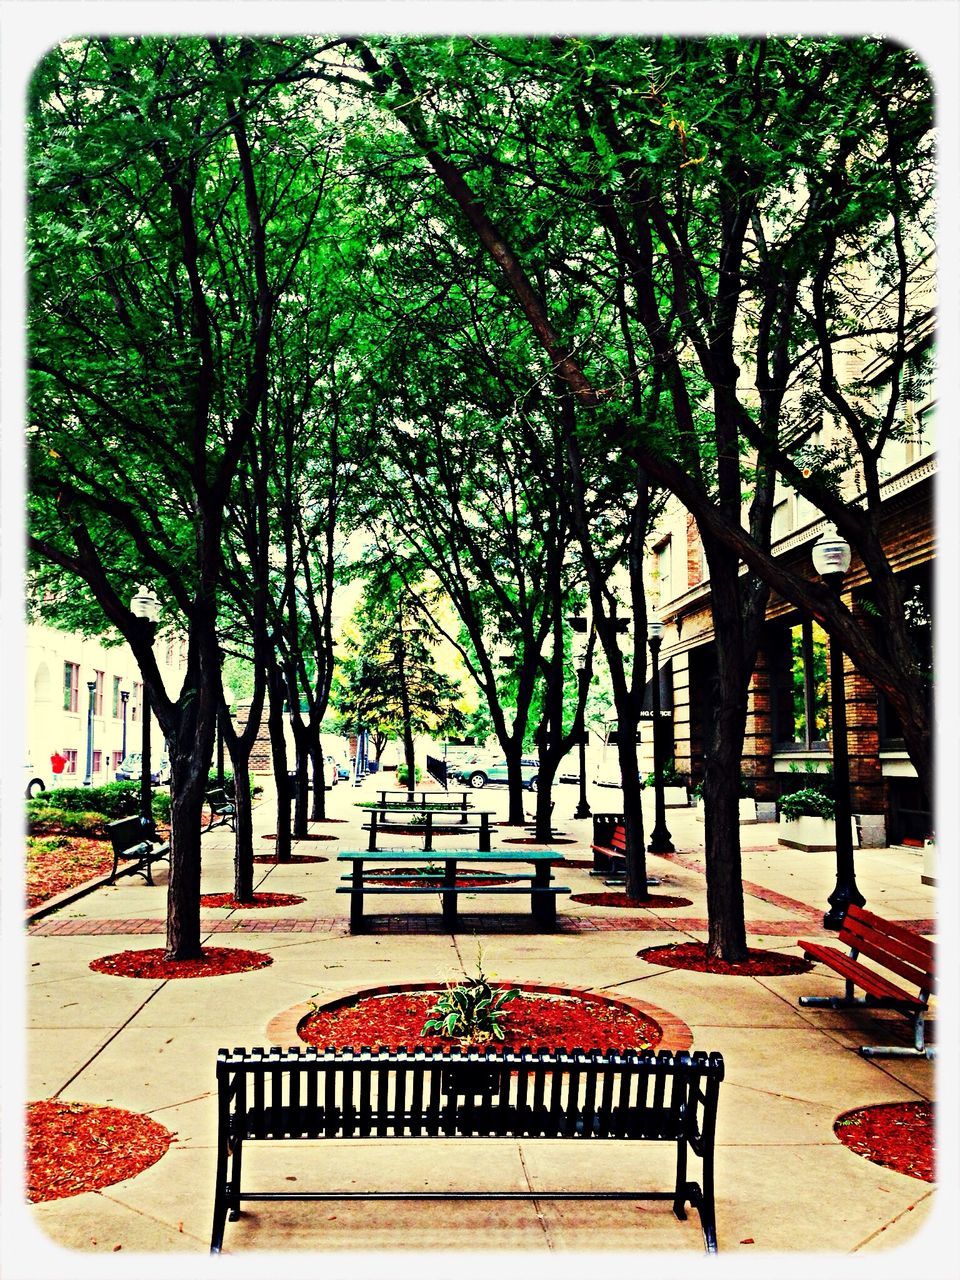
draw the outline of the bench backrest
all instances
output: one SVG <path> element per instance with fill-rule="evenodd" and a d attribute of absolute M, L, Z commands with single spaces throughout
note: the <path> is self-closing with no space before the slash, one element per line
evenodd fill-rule
<path fill-rule="evenodd" d="M 626 838 L 624 825 L 620 824 L 615 826 L 609 840 L 609 847 L 621 852 L 626 852 Z"/>
<path fill-rule="evenodd" d="M 697 1153 L 713 1142 L 719 1085 L 724 1069 L 721 1054 L 652 1052 L 635 1053 L 496 1051 L 404 1051 L 292 1049 L 219 1050 L 217 1066 L 221 1129 L 243 1138 L 429 1136 L 652 1138 L 689 1141 Z"/>
<path fill-rule="evenodd" d="M 205 801 L 213 805 L 221 805 L 228 802 L 228 798 L 224 789 L 212 789 L 205 792 Z"/>
<path fill-rule="evenodd" d="M 155 833 L 151 824 L 145 823 L 140 816 L 132 816 L 107 824 L 105 829 L 115 850 L 122 851 L 136 845 L 155 838 Z"/>
<path fill-rule="evenodd" d="M 848 908 L 838 936 L 838 940 L 879 963 L 925 992 L 932 992 L 934 985 L 934 950 L 932 942 L 899 924 L 882 918 L 853 903 Z"/>

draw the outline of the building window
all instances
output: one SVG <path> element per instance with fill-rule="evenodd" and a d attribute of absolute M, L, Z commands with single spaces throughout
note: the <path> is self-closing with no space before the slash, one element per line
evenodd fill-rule
<path fill-rule="evenodd" d="M 92 753 L 92 774 L 99 774 L 102 769 L 102 751 L 100 750 L 94 749 Z"/>
<path fill-rule="evenodd" d="M 95 683 L 94 696 L 94 715 L 100 717 L 103 715 L 104 679 L 104 672 L 94 670 Z"/>
<path fill-rule="evenodd" d="M 790 628 L 778 628 L 771 647 L 771 708 L 774 745 L 776 750 L 826 750 L 829 727 L 828 637 L 818 623 L 805 621 Z"/>
<path fill-rule="evenodd" d="M 901 580 L 910 646 L 915 660 L 927 688 L 928 710 L 932 719 L 933 652 L 932 572 L 928 566 Z M 903 728 L 896 711 L 881 692 L 878 696 L 878 728 L 881 750 L 904 750 Z"/>
<path fill-rule="evenodd" d="M 77 749 L 64 749 L 63 754 L 66 760 L 63 773 L 67 774 L 71 774 L 75 775 L 77 771 Z"/>
<path fill-rule="evenodd" d="M 63 704 L 64 710 L 71 712 L 77 712 L 79 708 L 79 664 L 70 662 L 64 662 L 64 700 Z"/>
<path fill-rule="evenodd" d="M 119 768 L 124 754 L 120 751 L 114 751 L 111 756 L 111 768 L 114 772 Z"/>
<path fill-rule="evenodd" d="M 654 549 L 654 573 L 658 586 L 658 600 L 662 604 L 672 599 L 672 539 L 668 537 Z"/>
<path fill-rule="evenodd" d="M 130 703 L 130 715 L 131 721 L 138 721 L 140 718 L 140 709 L 142 702 L 142 683 L 134 681 Z"/>
<path fill-rule="evenodd" d="M 114 719 L 119 719 L 121 714 L 121 700 L 120 696 L 121 690 L 121 677 L 114 676 L 112 682 L 112 715 Z"/>

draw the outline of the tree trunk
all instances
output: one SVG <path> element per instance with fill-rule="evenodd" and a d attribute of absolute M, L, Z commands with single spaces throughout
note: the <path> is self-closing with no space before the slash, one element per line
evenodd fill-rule
<path fill-rule="evenodd" d="M 206 777 L 209 759 L 205 763 L 198 758 L 201 754 L 200 745 L 193 741 L 187 754 L 177 750 L 171 743 L 171 808 L 170 867 L 167 900 L 166 945 L 165 958 L 169 960 L 191 960 L 201 957 L 200 930 L 201 835 Z"/>
<path fill-rule="evenodd" d="M 508 806 L 507 824 L 521 826 L 525 823 L 524 800 L 524 789 L 522 784 L 521 761 L 523 754 L 522 742 L 518 742 L 514 736 L 505 744 L 501 741 L 507 768 Z"/>
<path fill-rule="evenodd" d="M 548 756 L 541 755 L 535 810 L 535 840 L 540 843 L 549 843 L 552 837 L 552 790 L 557 764 Z"/>
<path fill-rule="evenodd" d="M 310 815 L 311 821 L 323 821 L 326 817 L 326 793 L 327 789 L 326 778 L 325 755 L 322 744 L 312 743 L 310 747 L 310 755 L 312 767 L 313 787 L 312 805 Z"/>
<path fill-rule="evenodd" d="M 642 789 L 639 776 L 639 764 L 636 741 L 637 723 L 622 715 L 618 707 L 618 756 L 621 774 L 626 850 L 626 871 L 625 892 L 628 897 L 639 900 L 645 900 L 650 896 L 647 881 L 646 856 L 642 807 Z"/>
<path fill-rule="evenodd" d="M 304 735 L 295 733 L 296 741 L 295 770 L 296 778 L 296 794 L 294 806 L 293 838 L 302 839 L 308 835 L 309 777 L 309 750 Z"/>
<path fill-rule="evenodd" d="M 276 857 L 278 862 L 289 862 L 291 858 L 291 802 L 287 755 L 284 728 L 283 703 L 284 697 L 283 684 L 279 672 L 272 672 L 269 679 L 268 708 L 268 724 L 271 740 L 273 769 L 276 788 Z"/>
<path fill-rule="evenodd" d="M 231 757 L 234 772 L 235 836 L 235 874 L 234 895 L 237 901 L 247 903 L 252 902 L 254 893 L 252 800 L 250 789 L 249 756 L 245 755 L 241 758 Z"/>

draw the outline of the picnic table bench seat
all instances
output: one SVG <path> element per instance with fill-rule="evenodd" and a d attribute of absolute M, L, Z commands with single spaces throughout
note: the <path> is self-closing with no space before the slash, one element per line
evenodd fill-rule
<path fill-rule="evenodd" d="M 136 860 L 136 865 L 129 869 L 128 873 L 142 875 L 149 886 L 154 884 L 151 868 L 154 861 L 169 859 L 169 844 L 160 841 L 153 823 L 140 816 L 132 816 L 107 824 L 106 831 L 111 841 L 113 856 L 113 866 L 109 881 L 112 885 L 115 881 L 120 861 Z"/>
<path fill-rule="evenodd" d="M 913 1022 L 914 1046 L 861 1046 L 859 1052 L 865 1056 L 921 1056 L 933 1059 L 936 1051 L 924 1041 L 929 998 L 935 986 L 933 945 L 929 940 L 897 923 L 884 919 L 852 902 L 848 908 L 837 940 L 850 947 L 849 953 L 817 942 L 797 940 L 805 955 L 826 965 L 844 978 L 845 988 L 844 996 L 800 996 L 799 1005 L 838 1009 L 860 1007 L 891 1009 L 903 1014 Z M 874 968 L 858 959 L 861 955 L 881 968 Z M 863 998 L 854 998 L 855 987 L 865 992 Z"/>
<path fill-rule="evenodd" d="M 714 1188 L 714 1144 L 719 1091 L 725 1067 L 720 1053 L 583 1051 L 566 1052 L 427 1050 L 320 1049 L 312 1047 L 220 1050 L 217 1057 L 218 1115 L 217 1158 L 211 1253 L 221 1252 L 227 1218 L 237 1220 L 246 1201 L 541 1199 L 666 1200 L 679 1220 L 685 1220 L 687 1203 L 698 1210 L 705 1251 L 717 1252 Z M 475 1191 L 298 1189 L 281 1180 L 278 1189 L 243 1189 L 241 1168 L 244 1145 L 250 1141 L 352 1139 L 542 1139 L 665 1142 L 675 1146 L 675 1173 L 671 1190 L 583 1190 Z M 701 1182 L 691 1181 L 686 1171 L 690 1152 L 701 1160 Z"/>

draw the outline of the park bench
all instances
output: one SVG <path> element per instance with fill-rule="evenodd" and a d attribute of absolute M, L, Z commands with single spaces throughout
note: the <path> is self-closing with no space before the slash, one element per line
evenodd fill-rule
<path fill-rule="evenodd" d="M 220 1050 L 217 1057 L 218 1109 L 217 1163 L 211 1253 L 221 1251 L 227 1213 L 234 1222 L 244 1202 L 285 1200 L 412 1199 L 648 1199 L 672 1201 L 674 1216 L 684 1221 L 687 1203 L 698 1210 L 706 1252 L 717 1252 L 714 1195 L 714 1140 L 719 1089 L 725 1069 L 720 1053 L 583 1051 L 550 1052 L 476 1050 L 374 1052 L 368 1049 L 320 1049 L 313 1047 Z M 559 1139 L 670 1142 L 676 1146 L 675 1180 L 672 1190 L 389 1191 L 323 1190 L 242 1190 L 242 1154 L 246 1141 L 460 1138 Z M 688 1148 L 701 1160 L 702 1184 L 687 1179 Z"/>
<path fill-rule="evenodd" d="M 893 1009 L 907 1016 L 913 1023 L 914 1049 L 903 1046 L 861 1046 L 859 1052 L 865 1056 L 934 1056 L 934 1047 L 925 1045 L 925 1026 L 929 997 L 934 988 L 933 943 L 896 922 L 887 921 L 852 902 L 848 908 L 838 936 L 840 942 L 850 947 L 849 954 L 819 943 L 797 940 L 804 954 L 825 964 L 845 979 L 844 996 L 801 996 L 799 1005 L 837 1009 L 860 1007 Z M 917 990 L 914 994 L 889 979 L 889 973 Z M 866 957 L 886 973 L 861 963 L 859 956 Z M 854 998 L 854 987 L 864 990 L 864 998 Z"/>
<path fill-rule="evenodd" d="M 232 831 L 236 831 L 236 807 L 234 799 L 228 797 L 224 789 L 212 789 L 205 794 L 205 803 L 209 806 L 210 812 L 207 824 L 203 829 L 202 834 L 222 825 L 228 825 Z"/>
<path fill-rule="evenodd" d="M 440 855 L 408 850 L 342 851 L 336 860 L 352 864 L 351 874 L 341 877 L 350 883 L 337 887 L 336 893 L 350 894 L 350 928 L 352 933 L 362 932 L 364 924 L 364 898 L 368 895 L 440 895 L 444 923 L 452 928 L 457 923 L 458 895 L 529 894 L 533 919 L 544 928 L 552 928 L 556 922 L 556 900 L 559 895 L 571 893 L 569 887 L 553 884 L 551 878 L 552 865 L 562 860 L 562 855 L 550 850 L 533 849 L 529 850 L 501 850 L 494 853 L 470 850 L 446 850 Z M 457 863 L 473 868 L 478 864 L 504 864 L 510 868 L 508 875 L 511 883 L 465 884 L 457 882 Z M 414 885 L 390 883 L 392 877 L 376 870 L 377 866 L 393 863 L 410 868 L 410 877 L 423 881 Z M 515 868 L 526 863 L 533 864 L 533 874 L 518 873 Z M 422 870 L 431 871 L 441 861 L 444 869 L 434 874 L 422 874 Z"/>
<path fill-rule="evenodd" d="M 626 843 L 623 815 L 605 814 L 595 814 L 593 821 L 593 842 L 591 847 L 594 855 L 593 866 L 593 874 L 623 876 L 626 863 L 625 853 Z"/>
<path fill-rule="evenodd" d="M 169 844 L 159 841 L 153 824 L 139 816 L 132 816 L 106 825 L 106 831 L 111 841 L 114 859 L 109 883 L 114 884 L 120 861 L 136 859 L 136 864 L 127 873 L 143 875 L 148 885 L 153 885 L 151 867 L 153 862 L 163 859 L 169 860 Z"/>

